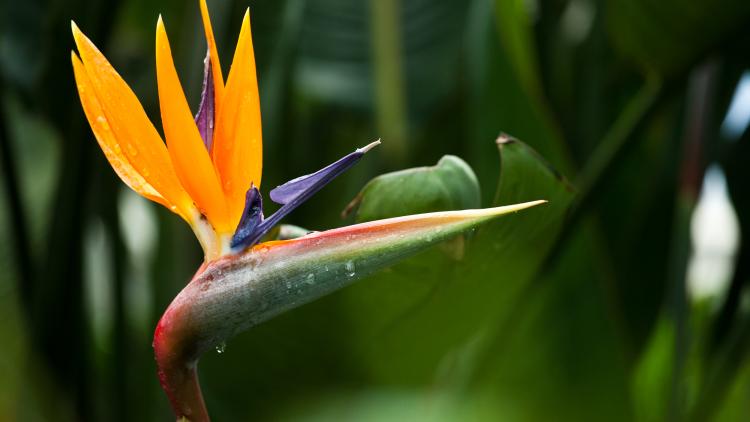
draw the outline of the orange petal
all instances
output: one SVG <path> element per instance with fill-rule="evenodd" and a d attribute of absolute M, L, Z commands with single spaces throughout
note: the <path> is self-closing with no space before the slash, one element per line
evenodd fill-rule
<path fill-rule="evenodd" d="M 200 10 L 204 28 L 205 36 L 207 41 L 211 63 L 215 94 L 215 110 L 219 109 L 220 102 L 224 94 L 224 81 L 214 36 L 207 7 L 205 0 L 200 0 Z"/>
<path fill-rule="evenodd" d="M 98 142 L 107 159 L 117 174 L 123 181 L 127 185 L 136 192 L 145 197 L 169 208 L 171 204 L 156 191 L 133 167 L 124 155 L 108 122 L 106 116 L 97 99 L 82 63 L 76 54 L 71 50 L 71 58 L 80 99 L 83 109 Z"/>
<path fill-rule="evenodd" d="M 252 183 L 259 188 L 262 169 L 262 139 L 260 106 L 248 8 L 244 17 L 237 46 L 228 78 L 224 97 L 217 121 L 212 154 L 214 163 L 221 177 L 222 186 L 227 198 L 227 204 L 232 222 L 237 223 L 243 211 L 245 194 Z"/>
<path fill-rule="evenodd" d="M 156 33 L 156 66 L 162 121 L 169 152 L 174 168 L 181 183 L 217 231 L 226 232 L 232 229 L 227 219 L 225 198 L 217 175 L 193 118 L 173 63 L 170 46 L 162 19 L 159 17 Z"/>
<path fill-rule="evenodd" d="M 81 57 L 80 61 L 73 52 L 73 65 L 80 96 L 87 117 L 101 147 L 112 166 L 123 181 L 137 192 L 168 207 L 188 221 L 194 209 L 192 201 L 179 182 L 173 170 L 166 147 L 135 95 L 93 43 L 72 23 L 72 32 Z"/>

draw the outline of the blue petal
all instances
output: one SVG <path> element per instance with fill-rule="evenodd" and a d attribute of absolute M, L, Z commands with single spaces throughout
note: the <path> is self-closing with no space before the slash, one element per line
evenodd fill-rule
<path fill-rule="evenodd" d="M 264 219 L 262 201 L 262 197 L 259 190 L 252 184 L 246 194 L 246 202 L 245 207 L 237 228 L 232 239 L 232 248 L 237 244 L 246 244 L 249 239 L 254 238 L 254 234 L 258 231 L 259 226 L 263 223 Z"/>
<path fill-rule="evenodd" d="M 275 202 L 283 205 L 289 203 L 302 196 L 308 197 L 316 192 L 325 185 L 357 162 L 367 151 L 380 143 L 380 141 L 376 141 L 366 147 L 359 149 L 324 168 L 314 173 L 302 176 L 285 183 L 271 190 L 270 195 L 271 199 Z"/>
<path fill-rule="evenodd" d="M 296 178 L 272 190 L 270 196 L 273 201 L 282 205 L 275 213 L 265 220 L 262 217 L 262 208 L 260 220 L 253 224 L 254 230 L 248 230 L 242 223 L 248 210 L 252 208 L 249 201 L 260 201 L 250 196 L 250 191 L 248 193 L 246 207 L 236 233 L 232 239 L 231 245 L 233 249 L 240 250 L 257 243 L 267 232 L 285 216 L 304 202 L 336 177 L 354 165 L 371 149 L 380 144 L 379 140 L 349 154 L 326 167 L 314 173 Z M 258 191 L 253 186 L 251 190 Z"/>
<path fill-rule="evenodd" d="M 201 136 L 208 151 L 210 152 L 212 147 L 215 116 L 215 91 L 212 73 L 210 54 L 210 49 L 204 61 L 204 73 L 201 97 L 199 108 L 195 117 L 195 121 Z"/>

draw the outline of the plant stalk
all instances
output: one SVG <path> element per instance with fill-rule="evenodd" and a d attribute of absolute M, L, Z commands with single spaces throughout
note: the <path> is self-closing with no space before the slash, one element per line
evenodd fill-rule
<path fill-rule="evenodd" d="M 402 62 L 401 26 L 399 17 L 400 11 L 400 2 L 396 0 L 370 0 L 371 20 L 371 36 L 373 52 L 373 71 L 375 80 L 376 114 L 378 126 L 378 133 L 388 142 L 384 142 L 384 153 L 392 160 L 403 161 L 408 151 L 406 143 L 408 136 L 407 102 Z"/>

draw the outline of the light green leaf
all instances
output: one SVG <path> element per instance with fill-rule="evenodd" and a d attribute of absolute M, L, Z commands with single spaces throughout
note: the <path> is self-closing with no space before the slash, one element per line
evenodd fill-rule
<path fill-rule="evenodd" d="M 435 166 L 414 168 L 381 175 L 370 181 L 346 209 L 350 211 L 356 206 L 356 221 L 361 222 L 397 216 L 441 210 L 471 209 L 480 207 L 480 190 L 479 183 L 471 167 L 458 157 L 447 154 Z"/>

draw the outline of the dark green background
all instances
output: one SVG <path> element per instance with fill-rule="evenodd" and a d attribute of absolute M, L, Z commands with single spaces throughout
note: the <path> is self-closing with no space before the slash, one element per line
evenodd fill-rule
<path fill-rule="evenodd" d="M 482 206 L 544 197 L 552 201 L 546 211 L 532 210 L 430 251 L 323 300 L 305 306 L 229 341 L 224 353 L 204 357 L 201 372 L 207 404 L 215 420 L 279 419 L 344 420 L 748 420 L 750 416 L 750 314 L 746 305 L 750 272 L 750 246 L 741 240 L 726 287 L 712 297 L 698 299 L 688 293 L 686 281 L 691 248 L 690 223 L 707 165 L 718 164 L 723 168 L 743 239 L 750 239 L 749 131 L 732 140 L 719 130 L 741 74 L 750 68 L 750 2 L 743 0 L 252 0 L 209 0 L 213 23 L 226 74 L 244 9 L 250 5 L 262 105 L 264 144 L 264 195 L 273 186 L 319 168 L 379 137 L 384 144 L 285 220 L 316 231 L 354 222 L 354 215 L 342 220 L 341 212 L 371 178 L 386 172 L 437 163 L 447 153 L 463 158 L 477 173 Z M 150 343 L 158 316 L 200 264 L 201 252 L 187 225 L 166 210 L 129 195 L 98 149 L 78 102 L 70 61 L 72 18 L 102 50 L 134 90 L 159 128 L 153 45 L 156 17 L 163 14 L 179 73 L 192 105 L 197 105 L 205 46 L 196 1 L 96 0 L 4 0 L 0 5 L 1 137 L 0 186 L 0 420 L 170 420 L 169 404 L 158 386 Z M 477 200 L 474 194 L 413 204 L 408 190 L 385 185 L 360 220 L 426 209 L 464 206 Z M 502 131 L 522 140 L 544 159 L 520 143 L 510 143 L 499 158 L 495 140 Z M 130 239 L 133 231 L 152 235 Z"/>

